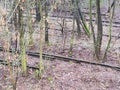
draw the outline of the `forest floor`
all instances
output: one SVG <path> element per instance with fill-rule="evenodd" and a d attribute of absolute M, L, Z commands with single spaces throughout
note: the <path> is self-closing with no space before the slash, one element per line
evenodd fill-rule
<path fill-rule="evenodd" d="M 26 77 L 22 77 L 21 73 L 21 69 L 19 67 L 19 70 L 17 82 L 17 90 L 64 90 L 120 90 L 120 71 L 118 71 L 114 69 L 98 66 L 91 65 L 82 63 L 78 64 L 78 63 L 71 62 L 67 62 L 57 59 L 51 60 L 50 58 L 46 58 L 43 62 L 44 66 L 43 77 L 42 79 L 36 79 L 35 75 L 35 71 L 31 69 L 28 70 L 29 75 Z M 93 46 L 92 40 L 87 37 L 87 36 L 83 34 L 80 39 L 75 39 L 78 37 L 75 37 L 74 42 L 73 48 L 73 52 L 71 57 L 84 60 L 87 61 L 103 63 L 99 61 L 96 61 L 94 57 Z M 49 37 L 54 39 L 50 40 L 50 45 L 43 45 L 43 52 L 46 53 L 58 55 L 62 55 L 68 57 L 69 57 L 70 39 L 71 36 L 69 36 L 71 32 L 68 31 L 67 33 L 67 37 L 65 47 L 63 47 L 62 38 L 61 32 L 59 31 L 57 31 L 58 35 L 61 35 L 60 37 L 53 36 Z M 117 39 L 116 43 L 114 38 L 111 42 L 115 43 L 109 53 L 108 51 L 107 59 L 105 63 L 106 64 L 112 65 L 115 66 L 120 66 L 119 49 L 119 45 L 120 39 Z M 6 67 L 2 65 L 0 65 L 0 90 L 11 90 L 12 86 L 10 82 L 10 78 L 9 71 L 8 67 Z M 39 62 L 39 59 L 31 56 L 27 56 L 28 62 L 27 60 L 28 65 L 34 66 L 38 66 Z M 37 37 L 34 37 L 34 43 L 35 43 L 34 47 L 30 48 L 27 48 L 28 51 L 39 52 L 39 45 L 37 41 L 38 41 L 39 36 L 35 34 L 33 34 Z M 103 40 L 103 44 L 104 44 L 102 48 L 104 48 L 108 37 L 104 37 Z M 118 32 L 119 34 L 119 31 L 116 27 L 114 34 L 115 32 L 117 33 L 113 35 L 117 35 Z M 3 58 L 2 52 L 1 54 L 1 58 Z M 57 32 L 55 31 L 54 31 L 55 33 Z"/>
<path fill-rule="evenodd" d="M 28 75 L 29 76 L 25 77 L 22 76 L 20 67 L 18 67 L 18 74 L 17 79 L 16 90 L 120 90 L 120 71 L 113 69 L 100 66 L 96 66 L 88 64 L 80 63 L 75 63 L 71 61 L 70 62 L 66 62 L 58 59 L 51 60 L 51 58 L 45 58 L 43 61 L 44 69 L 42 75 L 42 79 L 37 79 L 35 75 L 35 70 L 29 69 L 28 70 Z M 58 55 L 62 55 L 68 57 L 71 55 L 69 53 L 72 28 L 72 20 L 66 20 L 67 24 L 63 36 L 59 30 L 60 30 L 60 26 L 54 21 L 59 20 L 56 22 L 61 22 L 60 20 L 53 17 L 52 18 L 50 17 L 51 24 L 52 28 L 57 30 L 49 30 L 49 38 L 50 42 L 48 46 L 44 44 L 43 45 L 43 52 L 46 53 Z M 97 61 L 94 57 L 94 52 L 92 38 L 88 38 L 82 31 L 82 34 L 80 38 L 77 38 L 77 34 L 75 32 L 74 39 L 74 43 L 72 51 L 73 51 L 71 57 L 87 61 L 102 63 L 101 61 Z M 108 53 L 107 58 L 105 64 L 107 64 L 120 67 L 120 38 L 118 39 L 114 37 L 112 39 L 112 44 L 113 46 Z M 9 67 L 0 64 L 0 90 L 12 90 L 11 77 L 9 71 Z M 29 47 L 28 46 L 27 51 L 39 52 L 39 30 L 36 30 L 33 35 L 34 39 L 34 47 Z M 39 62 L 39 58 L 34 57 L 30 56 L 27 56 L 27 64 L 33 66 L 38 66 Z M 118 27 L 113 27 L 112 30 L 112 35 L 113 35 L 117 36 L 120 31 L 120 26 Z M 102 53 L 104 54 L 104 50 L 105 50 L 107 43 L 108 37 L 104 36 L 103 39 Z M 116 17 L 113 21 L 120 21 L 119 12 L 117 12 Z M 103 26 L 104 30 L 104 34 L 108 34 L 108 26 Z M 0 58 L 3 58 L 3 54 L 4 53 L 0 52 Z M 14 73 L 13 77 L 16 77 L 15 71 Z M 64 41 L 65 39 L 65 43 L 64 45 Z M 44 41 L 44 36 L 43 39 Z M 15 69 L 14 67 L 13 70 Z"/>

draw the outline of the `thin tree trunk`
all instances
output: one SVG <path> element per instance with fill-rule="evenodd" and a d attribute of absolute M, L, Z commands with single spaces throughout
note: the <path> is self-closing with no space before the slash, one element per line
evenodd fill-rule
<path fill-rule="evenodd" d="M 78 19 L 80 19 L 78 11 L 78 2 L 80 1 L 76 0 L 78 1 L 75 0 L 72 0 L 73 8 L 73 14 L 75 21 L 76 19 L 77 29 L 78 37 L 80 37 L 81 33 L 80 24 L 80 20 Z"/>
<path fill-rule="evenodd" d="M 112 23 L 113 19 L 115 6 L 116 0 L 113 1 L 114 3 L 109 12 L 110 12 L 110 20 L 109 33 L 109 38 L 108 42 L 104 55 L 103 60 L 105 61 L 107 54 L 109 47 L 110 49 L 111 38 L 112 40 L 111 34 L 112 36 L 111 32 L 112 33 L 111 31 L 112 27 Z"/>
<path fill-rule="evenodd" d="M 41 1 L 37 0 L 36 1 L 35 5 L 36 7 L 35 6 L 36 14 L 36 21 L 40 22 L 41 18 L 40 10 L 39 3 Z"/>
<path fill-rule="evenodd" d="M 18 22 L 19 26 L 20 40 L 20 44 L 21 56 L 22 70 L 23 76 L 27 76 L 27 67 L 26 54 L 25 46 L 24 35 L 25 32 L 23 26 L 23 17 L 22 12 L 23 14 L 22 6 L 21 8 L 19 4 L 18 9 Z"/>
<path fill-rule="evenodd" d="M 89 6 L 90 12 L 90 26 L 92 33 L 93 40 L 94 46 L 94 53 L 96 50 L 96 38 L 94 29 L 92 21 L 92 0 L 90 0 L 90 8 Z"/>
<path fill-rule="evenodd" d="M 47 20 L 48 14 L 48 6 L 47 8 L 48 2 L 46 2 L 45 5 L 45 41 L 48 45 L 49 41 L 48 32 L 48 24 Z"/>
<path fill-rule="evenodd" d="M 40 25 L 40 55 L 39 68 L 39 73 L 38 74 L 40 75 L 37 75 L 41 78 L 42 78 L 43 64 L 42 58 L 43 60 L 42 55 L 42 39 L 43 25 L 43 21 L 42 8 L 42 0 L 39 1 L 39 6 L 40 10 L 39 10 L 41 18 L 40 23 L 39 21 Z"/>
<path fill-rule="evenodd" d="M 99 61 L 100 59 L 101 50 L 102 40 L 103 29 L 102 24 L 101 14 L 100 5 L 100 0 L 96 0 L 97 12 L 97 36 L 96 47 L 95 51 L 96 57 Z"/>

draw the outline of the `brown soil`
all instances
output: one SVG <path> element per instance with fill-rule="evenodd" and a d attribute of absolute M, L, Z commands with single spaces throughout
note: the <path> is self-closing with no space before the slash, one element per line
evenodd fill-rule
<path fill-rule="evenodd" d="M 42 75 L 42 79 L 37 79 L 36 77 L 35 70 L 29 69 L 28 70 L 28 76 L 24 78 L 21 74 L 22 72 L 20 67 L 18 67 L 18 77 L 16 86 L 16 90 L 120 90 L 120 71 L 113 69 L 100 66 L 96 66 L 88 64 L 80 63 L 80 64 L 72 62 L 67 62 L 60 60 L 56 59 L 52 60 L 50 58 L 46 58 L 43 62 L 44 68 Z M 72 20 L 67 18 L 66 22 L 67 22 L 65 30 L 63 36 L 59 30 L 61 28 L 57 22 L 61 22 L 59 19 L 52 17 L 49 18 L 51 24 L 50 24 L 52 29 L 49 30 L 49 34 L 50 44 L 49 46 L 43 44 L 43 50 L 44 53 L 55 54 L 59 55 L 70 56 L 69 53 L 71 35 L 72 25 Z M 77 33 L 75 33 L 73 49 L 72 55 L 71 57 L 88 61 L 102 63 L 101 61 L 97 61 L 94 57 L 94 52 L 92 38 L 88 38 L 82 30 L 82 35 L 78 40 L 77 35 Z M 117 39 L 113 37 L 111 46 L 113 45 L 108 53 L 107 58 L 105 64 L 113 65 L 116 66 L 120 66 L 120 39 Z M 12 90 L 11 78 L 9 70 L 10 68 L 6 66 L 0 64 L 0 90 Z M 30 48 L 29 46 L 27 49 L 28 51 L 39 52 L 39 29 L 35 27 L 35 31 L 33 35 L 34 39 L 34 47 Z M 27 56 L 27 64 L 33 66 L 38 66 L 39 62 L 39 58 L 36 58 L 31 56 Z M 107 44 L 108 37 L 104 36 L 103 40 L 102 53 L 103 55 Z M 112 30 L 112 35 L 116 35 L 117 36 L 120 31 L 119 26 L 118 24 L 119 27 L 113 27 Z M 119 12 L 116 11 L 114 21 L 120 21 Z M 5 40 L 3 32 L 0 31 L 1 38 L 0 41 L 2 46 L 2 42 Z M 104 26 L 104 34 L 108 34 L 108 26 Z M 63 41 L 65 36 L 67 36 L 65 46 L 62 45 L 64 45 Z M 3 54 L 4 53 L 0 52 L 0 58 L 3 58 Z M 15 78 L 17 73 L 13 72 L 14 73 L 13 78 Z M 12 68 L 12 70 L 16 71 L 17 69 L 16 68 Z M 26 43 L 28 39 L 29 38 L 26 38 Z M 43 42 L 44 44 L 44 37 L 43 38 Z M 52 30 L 54 29 L 59 29 L 57 30 Z M 12 58 L 13 60 L 13 55 Z M 44 31 L 43 34 L 44 35 Z"/>

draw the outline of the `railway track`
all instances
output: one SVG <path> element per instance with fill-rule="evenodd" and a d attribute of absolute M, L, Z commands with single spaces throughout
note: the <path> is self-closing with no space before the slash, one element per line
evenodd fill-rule
<path fill-rule="evenodd" d="M 62 14 L 60 16 L 58 11 L 54 16 L 54 14 L 50 15 L 48 15 L 48 17 L 53 18 L 65 18 L 70 20 L 73 19 L 73 15 L 67 15 L 63 16 Z M 109 26 L 110 21 L 108 20 L 106 20 L 110 18 L 105 19 L 107 18 L 105 17 L 108 17 L 108 15 L 104 13 L 100 14 L 102 15 L 102 22 L 106 24 L 103 25 L 108 26 Z M 112 24 L 113 22 L 113 25 L 111 26 L 119 28 L 120 26 L 120 21 L 113 20 Z M 89 15 L 89 12 L 83 11 L 85 12 L 81 12 L 85 15 Z M 32 14 L 32 18 L 35 18 L 36 17 L 34 13 Z M 94 12 L 92 12 L 92 15 L 95 16 L 97 14 Z M 27 15 L 25 14 L 23 14 L 23 17 L 27 17 Z M 90 19 L 88 18 L 86 18 L 86 21 L 90 21 Z M 97 20 L 94 19 L 91 21 L 95 22 Z M 65 13 L 65 11 L 62 11 L 61 13 Z M 66 11 L 66 12 L 70 13 L 70 11 Z M 7 23 L 12 24 L 10 22 Z M 44 14 L 43 17 L 45 16 Z M 10 12 L 10 11 L 9 10 L 9 12 Z"/>
<path fill-rule="evenodd" d="M 99 66 L 113 69 L 119 71 L 120 71 L 120 67 L 116 66 L 114 66 L 107 64 L 101 63 L 91 62 L 79 59 L 70 57 L 66 57 L 64 56 L 51 54 L 45 53 L 43 53 L 43 58 L 47 58 L 45 57 L 51 58 L 48 60 L 60 60 L 68 62 L 73 61 L 71 62 L 78 63 L 82 63 L 86 64 Z M 37 52 L 26 52 L 27 55 L 32 56 L 38 58 L 39 58 L 39 55 L 41 55 Z M 28 68 L 35 69 L 40 69 L 38 67 L 34 67 L 34 66 L 27 65 Z M 5 60 L 0 60 L 0 63 L 6 65 L 8 65 L 7 61 L 6 63 Z M 10 62 L 10 65 L 12 66 L 16 66 L 18 65 L 14 65 L 13 62 Z M 3 51 L 3 49 L 4 48 L 0 47 L 0 51 Z M 10 52 L 12 52 L 11 48 L 9 51 Z M 21 64 L 22 63 L 18 64 L 21 65 Z"/>

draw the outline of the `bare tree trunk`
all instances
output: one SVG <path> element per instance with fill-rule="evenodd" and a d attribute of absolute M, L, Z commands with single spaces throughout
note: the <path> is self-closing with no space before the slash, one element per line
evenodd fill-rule
<path fill-rule="evenodd" d="M 40 22 L 41 18 L 40 12 L 39 1 L 40 0 L 36 0 L 35 6 L 37 7 L 35 7 L 36 13 L 36 21 Z"/>
<path fill-rule="evenodd" d="M 109 38 L 108 42 L 104 55 L 103 60 L 105 61 L 107 54 L 108 50 L 110 47 L 112 36 L 111 38 L 112 32 L 111 31 L 112 27 L 112 23 L 115 9 L 116 0 L 114 0 L 112 4 L 112 6 L 109 12 L 110 12 L 110 20 L 109 33 Z"/>
<path fill-rule="evenodd" d="M 22 70 L 23 76 L 27 76 L 27 63 L 26 56 L 25 43 L 24 36 L 25 32 L 23 26 L 23 12 L 22 7 L 19 3 L 18 10 L 18 22 L 19 26 L 20 40 L 20 44 L 21 56 Z"/>
<path fill-rule="evenodd" d="M 48 7 L 48 2 L 46 2 L 45 5 L 45 41 L 48 45 L 49 41 L 48 32 L 48 23 L 47 19 L 48 15 L 48 9 L 47 5 Z"/>
<path fill-rule="evenodd" d="M 95 51 L 96 57 L 99 61 L 100 59 L 101 50 L 102 40 L 103 29 L 102 24 L 101 14 L 100 5 L 100 0 L 96 0 L 97 14 L 97 38 L 95 47 L 96 47 Z"/>
<path fill-rule="evenodd" d="M 80 19 L 78 11 L 79 6 L 78 8 L 78 2 L 80 1 L 76 0 L 72 0 L 73 8 L 73 15 L 76 21 L 77 26 L 77 30 L 78 36 L 79 38 L 81 34 L 80 22 L 79 18 Z"/>

